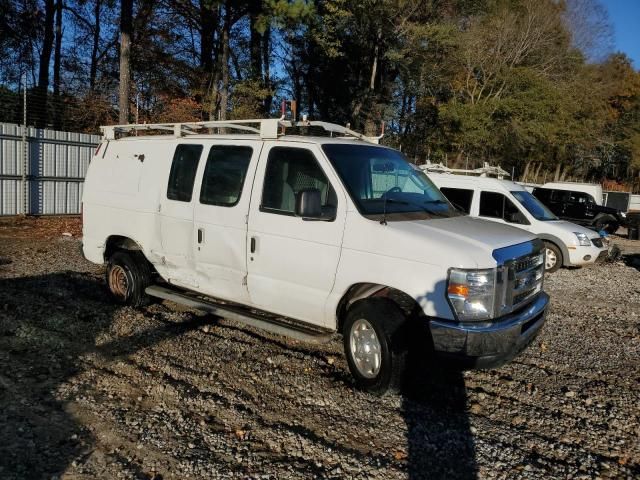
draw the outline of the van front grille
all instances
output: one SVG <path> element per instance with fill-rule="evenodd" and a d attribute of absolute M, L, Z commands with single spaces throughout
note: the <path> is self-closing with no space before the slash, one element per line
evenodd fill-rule
<path fill-rule="evenodd" d="M 544 244 L 537 238 L 531 241 L 500 249 L 494 250 L 493 255 L 497 262 L 496 300 L 495 311 L 498 316 L 508 314 L 527 305 L 541 292 L 543 287 L 545 262 L 544 257 Z"/>
<path fill-rule="evenodd" d="M 516 259 L 511 268 L 514 275 L 509 275 L 510 280 L 509 285 L 511 292 L 511 306 L 513 311 L 518 308 L 542 290 L 542 286 L 544 274 L 544 257 L 540 253 L 537 253 Z"/>

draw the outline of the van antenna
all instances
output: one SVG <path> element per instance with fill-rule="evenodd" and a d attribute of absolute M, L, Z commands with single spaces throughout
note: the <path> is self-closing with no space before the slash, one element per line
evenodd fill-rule
<path fill-rule="evenodd" d="M 386 226 L 387 224 L 386 216 L 387 212 L 387 204 L 388 196 L 385 195 L 384 197 L 383 210 L 383 215 L 381 221 L 380 219 L 380 224 Z"/>

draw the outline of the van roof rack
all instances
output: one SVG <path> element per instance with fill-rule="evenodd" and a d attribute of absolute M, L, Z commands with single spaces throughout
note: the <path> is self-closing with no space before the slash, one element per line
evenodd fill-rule
<path fill-rule="evenodd" d="M 425 164 L 418 167 L 427 172 L 453 174 L 460 174 L 472 176 L 487 177 L 495 177 L 502 180 L 505 177 L 510 177 L 510 174 L 499 166 L 491 166 L 488 162 L 484 162 L 483 167 L 474 169 L 455 169 L 447 167 L 441 163 L 434 163 L 428 162 Z"/>
<path fill-rule="evenodd" d="M 319 127 L 330 133 L 340 134 L 348 138 L 354 138 L 367 142 L 377 144 L 384 134 L 384 123 L 382 127 L 383 133 L 379 136 L 366 136 L 347 127 L 322 121 L 308 121 L 303 115 L 303 120 L 299 121 L 286 120 L 282 117 L 278 119 L 265 119 L 231 120 L 173 123 L 139 124 L 100 126 L 104 140 L 115 140 L 118 134 L 124 134 L 133 132 L 157 130 L 171 132 L 173 136 L 178 137 L 200 133 L 199 131 L 205 129 L 229 129 L 247 132 L 259 135 L 261 139 L 276 139 L 283 135 L 287 128 L 302 127 Z"/>

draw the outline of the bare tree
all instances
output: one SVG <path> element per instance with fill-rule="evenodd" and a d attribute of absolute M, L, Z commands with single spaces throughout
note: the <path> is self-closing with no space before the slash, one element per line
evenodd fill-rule
<path fill-rule="evenodd" d="M 54 22 L 55 4 L 54 0 L 46 0 L 45 5 L 45 15 L 44 34 L 39 66 L 38 85 L 36 96 L 36 102 L 37 106 L 36 115 L 36 123 L 40 125 L 45 125 L 47 120 L 47 93 L 49 85 L 49 73 L 51 54 L 53 49 L 54 37 Z"/>
<path fill-rule="evenodd" d="M 61 59 L 62 37 L 62 16 L 63 4 L 62 0 L 57 0 L 55 7 L 55 39 L 54 62 L 53 90 L 54 96 L 58 96 L 60 92 L 60 79 Z"/>
<path fill-rule="evenodd" d="M 119 97 L 119 124 L 127 124 L 129 121 L 129 100 L 131 77 L 130 67 L 131 57 L 131 44 L 132 28 L 133 6 L 133 0 L 121 0 L 120 38 L 120 74 Z"/>
<path fill-rule="evenodd" d="M 100 33 L 101 25 L 100 21 L 101 17 L 101 8 L 102 0 L 96 0 L 94 8 L 94 22 L 92 38 L 91 62 L 90 65 L 90 78 L 89 83 L 91 91 L 95 90 L 97 74 L 98 60 L 98 52 L 100 40 Z"/>
<path fill-rule="evenodd" d="M 504 92 L 509 71 L 522 66 L 527 66 L 540 75 L 550 76 L 563 61 L 567 49 L 559 48 L 566 36 L 558 16 L 553 9 L 558 7 L 551 1 L 523 0 L 521 9 L 517 10 L 509 8 L 505 4 L 492 15 L 485 18 L 476 19 L 464 33 L 461 48 L 461 59 L 465 76 L 457 89 L 469 103 L 487 102 L 493 98 L 500 98 Z"/>
<path fill-rule="evenodd" d="M 610 55 L 614 49 L 614 31 L 606 7 L 598 0 L 566 0 L 563 19 L 571 34 L 572 45 L 583 53 L 589 62 L 600 62 Z"/>

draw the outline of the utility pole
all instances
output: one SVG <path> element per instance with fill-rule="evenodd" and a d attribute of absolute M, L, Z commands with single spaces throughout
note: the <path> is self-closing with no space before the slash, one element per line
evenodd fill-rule
<path fill-rule="evenodd" d="M 22 214 L 26 217 L 28 206 L 28 186 L 27 179 L 28 157 L 27 132 L 27 95 L 26 72 L 22 75 L 23 93 L 23 113 L 22 136 L 21 140 L 22 142 L 22 176 L 21 180 L 22 192 Z"/>

